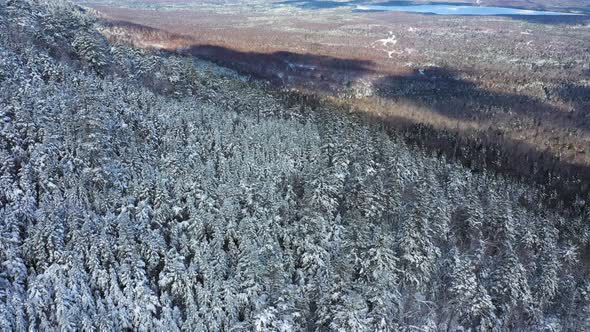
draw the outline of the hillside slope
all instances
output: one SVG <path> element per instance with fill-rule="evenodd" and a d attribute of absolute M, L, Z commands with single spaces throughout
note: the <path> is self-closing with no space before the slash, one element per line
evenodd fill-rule
<path fill-rule="evenodd" d="M 532 187 L 486 173 L 478 174 L 415 149 L 375 127 L 323 108 L 288 107 L 267 92 L 230 71 L 202 61 L 146 52 L 121 45 L 109 45 L 96 31 L 98 23 L 85 10 L 64 1 L 0 0 L 0 328 L 7 331 L 33 330 L 280 331 L 431 331 L 442 330 L 507 331 L 511 330 L 578 331 L 590 329 L 590 280 L 585 259 L 590 241 L 590 222 L 581 211 L 546 210 L 540 202 L 546 194 Z"/>

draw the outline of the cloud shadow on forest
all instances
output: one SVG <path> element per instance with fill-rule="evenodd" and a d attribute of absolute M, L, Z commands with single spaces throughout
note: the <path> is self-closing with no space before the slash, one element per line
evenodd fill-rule
<path fill-rule="evenodd" d="M 181 54 L 194 56 L 218 63 L 232 68 L 243 74 L 249 75 L 255 78 L 268 80 L 274 83 L 285 84 L 300 84 L 311 85 L 315 88 L 323 90 L 330 90 L 343 82 L 353 82 L 370 73 L 374 73 L 374 62 L 367 60 L 350 59 L 304 53 L 296 53 L 285 51 L 280 51 L 267 53 L 242 51 L 215 45 L 194 45 L 181 49 Z"/>
<path fill-rule="evenodd" d="M 491 91 L 481 87 L 472 82 L 458 78 L 456 73 L 444 68 L 435 67 L 422 70 L 417 70 L 405 75 L 390 75 L 383 77 L 374 83 L 376 93 L 379 97 L 395 101 L 402 101 L 414 103 L 446 117 L 458 120 L 473 121 L 491 120 L 501 112 L 511 112 L 527 117 L 532 117 L 565 128 L 577 128 L 586 132 L 590 131 L 590 120 L 582 110 L 589 105 L 588 98 L 590 92 L 589 88 L 575 85 L 562 87 L 557 93 L 561 99 L 569 101 L 573 108 L 574 112 L 567 112 L 550 104 L 547 100 L 543 100 L 529 96 Z"/>

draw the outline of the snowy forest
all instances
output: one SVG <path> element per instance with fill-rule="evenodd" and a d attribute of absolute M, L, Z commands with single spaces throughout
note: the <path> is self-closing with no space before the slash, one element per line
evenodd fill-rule
<path fill-rule="evenodd" d="M 583 200 L 570 209 L 544 206 L 547 191 L 488 171 L 475 173 L 452 161 L 406 144 L 401 137 L 327 107 L 289 106 L 259 85 L 232 71 L 201 60 L 108 43 L 100 33 L 103 24 L 92 11 L 63 0 L 0 0 L 0 330 L 5 331 L 402 331 L 590 331 L 590 220 Z"/>

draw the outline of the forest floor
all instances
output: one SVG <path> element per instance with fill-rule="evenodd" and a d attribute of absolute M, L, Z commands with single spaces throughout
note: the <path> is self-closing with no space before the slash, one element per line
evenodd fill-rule
<path fill-rule="evenodd" d="M 590 181 L 590 16 L 536 17 L 470 17 L 423 15 L 387 12 L 360 12 L 353 10 L 356 2 L 310 1 L 290 1 L 278 2 L 218 3 L 182 5 L 182 1 L 157 1 L 128 7 L 101 2 L 89 3 L 113 24 L 103 32 L 108 38 L 129 41 L 137 46 L 167 50 L 211 60 L 281 87 L 296 89 L 369 116 L 399 129 L 432 131 L 431 139 L 418 142 L 455 156 L 464 144 L 487 155 L 503 156 L 495 166 L 521 176 L 539 174 L 536 179 L 545 184 L 548 174 L 557 174 L 556 184 L 567 178 L 576 184 L 575 192 L 587 192 Z M 557 8 L 536 0 L 525 7 L 538 9 L 587 11 L 579 2 L 572 0 Z M 475 167 L 488 167 L 493 158 L 484 157 L 483 163 L 476 163 L 472 153 L 464 153 L 463 160 Z M 506 5 L 506 1 L 488 1 L 487 5 Z"/>

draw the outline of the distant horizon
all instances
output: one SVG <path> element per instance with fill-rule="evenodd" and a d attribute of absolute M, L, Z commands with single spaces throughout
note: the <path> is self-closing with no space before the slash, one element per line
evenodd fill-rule
<path fill-rule="evenodd" d="M 580 13 L 559 12 L 527 9 L 521 9 L 517 7 L 501 7 L 481 5 L 458 5 L 433 4 L 429 5 L 357 5 L 355 9 L 362 11 L 391 11 L 415 13 L 443 15 L 476 16 L 500 16 L 504 15 L 508 16 L 513 15 L 552 16 L 585 15 Z"/>

